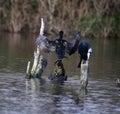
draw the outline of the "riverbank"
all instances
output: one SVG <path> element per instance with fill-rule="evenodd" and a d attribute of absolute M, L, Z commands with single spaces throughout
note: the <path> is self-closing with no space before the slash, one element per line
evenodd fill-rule
<path fill-rule="evenodd" d="M 46 0 L 47 1 L 31 0 L 20 0 L 22 1 L 14 0 L 5 0 L 7 1 L 1 0 L 0 3 L 0 30 L 2 30 L 12 32 L 26 32 L 39 33 L 39 32 L 41 17 L 43 17 L 45 21 L 46 28 L 45 32 L 48 33 L 52 33 L 50 32 L 57 34 L 59 30 L 63 29 L 66 33 L 73 33 L 77 31 L 82 31 L 82 35 L 86 37 L 101 37 L 120 38 L 120 33 L 119 35 L 120 27 L 120 2 L 116 0 L 102 0 L 98 1 L 90 0 L 89 1 L 83 0 L 75 0 L 77 1 L 69 0 L 61 0 L 63 1 L 58 0 L 54 0 L 50 1 Z"/>

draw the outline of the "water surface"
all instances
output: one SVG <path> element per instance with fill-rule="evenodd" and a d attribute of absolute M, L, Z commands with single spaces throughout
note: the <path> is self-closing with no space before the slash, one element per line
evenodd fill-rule
<path fill-rule="evenodd" d="M 25 34 L 19 35 L 21 34 L 16 34 L 0 33 L 0 94 L 0 114 L 59 114 L 120 114 L 120 88 L 116 87 L 115 82 L 117 78 L 120 78 L 120 39 L 88 39 L 92 45 L 93 51 L 92 56 L 90 60 L 89 79 L 89 83 L 87 89 L 81 89 L 79 79 L 80 73 L 79 75 L 79 70 L 77 67 L 79 60 L 78 54 L 76 52 L 74 55 L 70 56 L 66 59 L 64 59 L 64 64 L 68 78 L 68 79 L 63 85 L 55 83 L 50 82 L 47 77 L 51 72 L 53 68 L 53 63 L 56 59 L 55 53 L 44 54 L 48 61 L 48 65 L 43 74 L 43 80 L 26 80 L 25 75 L 27 63 L 30 59 L 31 63 L 33 60 L 33 54 L 36 49 L 35 42 L 36 35 L 30 34 L 25 35 Z"/>

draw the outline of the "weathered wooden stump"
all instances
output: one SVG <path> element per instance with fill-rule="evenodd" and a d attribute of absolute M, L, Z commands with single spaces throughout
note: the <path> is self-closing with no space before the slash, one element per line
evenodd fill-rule
<path fill-rule="evenodd" d="M 88 84 L 88 69 L 89 65 L 88 61 L 83 62 L 82 60 L 81 64 L 80 73 L 80 82 L 83 88 L 84 86 L 86 88 Z"/>
<path fill-rule="evenodd" d="M 34 51 L 34 59 L 32 68 L 30 71 L 30 61 L 28 61 L 27 69 L 26 72 L 26 76 L 27 74 L 26 78 L 30 79 L 31 78 L 41 78 L 43 72 L 47 65 L 47 60 L 40 54 L 40 50 L 38 45 L 37 48 L 37 49 L 38 50 Z M 41 22 L 40 35 L 43 36 L 44 32 L 44 25 L 43 18 L 41 18 Z"/>

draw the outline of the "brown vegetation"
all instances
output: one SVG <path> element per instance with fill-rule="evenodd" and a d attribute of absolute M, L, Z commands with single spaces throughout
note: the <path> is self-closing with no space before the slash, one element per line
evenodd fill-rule
<path fill-rule="evenodd" d="M 97 37 L 101 36 L 102 37 L 120 37 L 119 33 L 120 29 L 120 1 L 118 0 L 0 0 L 0 28 L 11 32 L 17 32 L 26 31 L 35 32 L 39 32 L 41 17 L 43 17 L 45 21 L 46 27 L 45 27 L 47 32 L 57 32 L 61 29 L 62 29 L 67 32 L 82 31 L 82 34 L 86 36 Z"/>

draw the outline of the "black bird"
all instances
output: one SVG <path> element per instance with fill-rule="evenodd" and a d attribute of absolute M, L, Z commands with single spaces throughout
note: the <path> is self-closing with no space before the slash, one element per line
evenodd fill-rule
<path fill-rule="evenodd" d="M 78 68 L 80 68 L 81 64 L 81 62 L 85 63 L 83 62 L 88 61 L 92 52 L 92 49 L 88 41 L 84 40 L 82 40 L 79 45 L 78 48 L 78 52 L 80 56 L 80 61 L 78 65 Z"/>
<path fill-rule="evenodd" d="M 54 41 L 56 45 L 56 50 L 55 51 L 57 55 L 58 60 L 59 59 L 63 59 L 65 57 L 65 53 L 68 43 L 67 41 L 63 39 L 64 32 L 62 30 L 60 31 L 59 32 L 59 38 Z"/>
<path fill-rule="evenodd" d="M 69 42 L 63 39 L 64 32 L 62 31 L 63 30 L 59 31 L 59 38 L 55 40 L 50 40 L 48 37 L 40 35 L 37 37 L 36 42 L 37 46 L 39 46 L 40 50 L 46 52 L 52 52 L 50 51 L 56 52 L 57 58 L 58 59 L 62 59 L 64 58 L 66 53 L 70 55 L 74 54 L 76 51 L 77 51 L 80 40 L 80 35 L 79 31 L 76 35 L 75 39 L 71 42 Z"/>

